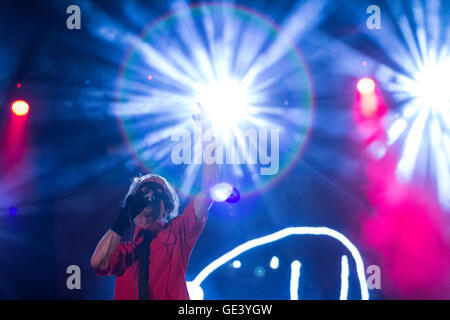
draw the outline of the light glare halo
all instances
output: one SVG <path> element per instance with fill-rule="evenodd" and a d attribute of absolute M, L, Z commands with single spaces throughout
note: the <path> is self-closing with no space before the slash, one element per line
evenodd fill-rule
<path fill-rule="evenodd" d="M 213 82 L 201 86 L 198 90 L 198 100 L 205 109 L 207 116 L 211 119 L 213 126 L 221 131 L 225 130 L 238 123 L 245 118 L 249 108 L 247 104 L 248 102 L 246 88 L 238 82 L 231 79 L 226 79 Z"/>
<path fill-rule="evenodd" d="M 450 90 L 448 90 L 448 83 L 450 83 L 450 61 L 445 63 L 440 63 L 427 66 L 420 70 L 415 79 L 415 88 L 413 88 L 413 93 L 422 105 L 430 107 L 432 110 L 437 111 L 450 106 Z"/>
<path fill-rule="evenodd" d="M 222 167 L 222 175 L 230 177 L 234 185 L 240 185 L 239 191 L 244 197 L 267 188 L 289 171 L 302 153 L 308 140 L 313 121 L 314 104 L 311 83 L 307 68 L 298 50 L 281 28 L 260 14 L 242 7 L 229 4 L 194 6 L 177 10 L 146 27 L 137 43 L 124 58 L 117 82 L 113 112 L 117 117 L 123 138 L 135 158 L 129 165 L 157 171 L 173 183 L 183 197 L 199 193 L 200 172 L 194 163 L 195 144 L 201 134 L 197 126 L 192 128 L 192 115 L 199 113 L 197 103 L 204 88 L 219 83 L 229 83 L 240 92 L 234 99 L 245 103 L 234 103 L 232 107 L 245 105 L 246 108 L 228 113 L 233 119 L 213 112 L 216 124 L 219 119 L 226 124 L 214 129 L 218 144 L 223 147 L 223 162 L 231 165 Z M 262 164 L 258 156 L 256 164 L 250 163 L 247 157 L 242 160 L 228 156 L 228 147 L 244 155 L 256 130 L 258 142 L 260 136 L 268 142 L 267 150 L 259 151 L 276 155 L 268 164 Z M 171 152 L 175 143 L 171 141 L 171 135 L 190 130 L 186 142 L 190 136 L 192 152 L 189 159 L 178 165 L 171 161 Z M 247 40 L 256 38 L 264 41 L 259 48 Z M 262 168 L 270 166 L 274 168 L 274 173 L 261 174 Z M 273 136 L 276 147 L 273 154 L 269 149 Z M 245 26 L 241 40 L 242 31 L 235 27 L 241 23 Z M 178 41 L 168 41 L 174 34 L 178 34 Z M 279 130 L 280 138 L 274 133 L 268 128 Z M 152 82 L 148 81 L 148 74 L 152 74 Z M 276 156 L 280 147 L 284 152 Z M 204 105 L 205 115 L 209 108 Z"/>

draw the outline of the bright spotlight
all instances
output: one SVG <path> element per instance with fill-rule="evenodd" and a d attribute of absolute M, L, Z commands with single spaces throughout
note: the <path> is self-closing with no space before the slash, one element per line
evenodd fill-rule
<path fill-rule="evenodd" d="M 232 177 L 241 194 L 251 193 L 273 182 L 281 172 L 288 169 L 302 151 L 308 139 L 313 119 L 313 103 L 310 79 L 307 69 L 295 45 L 295 35 L 299 30 L 283 30 L 261 15 L 229 2 L 221 2 L 191 6 L 181 1 L 181 7 L 167 15 L 131 42 L 129 53 L 123 62 L 115 93 L 118 103 L 114 103 L 112 113 L 120 118 L 121 129 L 138 157 L 147 168 L 161 165 L 160 170 L 172 176 L 177 188 L 184 194 L 194 194 L 194 182 L 199 172 L 197 162 L 202 162 L 200 148 L 195 148 L 203 133 L 204 143 L 212 132 L 202 132 L 198 126 L 192 126 L 192 115 L 199 114 L 198 103 L 202 106 L 200 113 L 211 122 L 214 133 L 217 160 L 224 164 L 222 174 Z M 121 39 L 127 45 L 131 38 L 124 32 Z M 143 80 L 136 88 L 137 79 Z M 213 144 L 208 144 L 208 154 Z M 289 25 L 296 25 L 294 18 Z M 173 161 L 161 161 L 171 157 Z M 99 36 L 110 42 L 108 37 Z M 147 123 L 155 123 L 150 128 Z M 151 150 L 159 150 L 156 154 Z"/>
<path fill-rule="evenodd" d="M 238 260 L 234 260 L 232 264 L 233 268 L 237 269 L 241 267 L 241 261 Z"/>
<path fill-rule="evenodd" d="M 441 30 L 448 30 L 450 25 L 445 10 L 441 10 L 439 2 L 445 1 L 430 1 L 424 2 L 413 1 L 404 3 L 405 9 L 413 11 L 415 15 L 407 16 L 400 12 L 395 18 L 399 22 L 398 27 L 401 34 L 401 39 L 406 39 L 404 46 L 391 50 L 391 59 L 399 62 L 399 71 L 387 69 L 378 73 L 377 78 L 381 80 L 384 91 L 388 92 L 400 108 L 392 111 L 386 124 L 387 130 L 387 136 L 386 149 L 393 148 L 401 152 L 396 169 L 397 178 L 407 182 L 411 182 L 420 177 L 427 181 L 434 182 L 440 206 L 445 210 L 450 210 L 450 91 L 447 86 L 450 81 L 450 54 L 448 42 L 439 36 Z M 408 55 L 401 54 L 404 50 Z"/>
<path fill-rule="evenodd" d="M 244 119 L 248 113 L 249 108 L 247 94 L 245 86 L 237 81 L 230 79 L 224 79 L 219 81 L 216 81 L 198 86 L 196 90 L 199 93 L 197 99 L 205 109 L 205 111 L 210 119 L 215 129 L 223 132 L 228 130 Z"/>
<path fill-rule="evenodd" d="M 450 57 L 440 60 L 429 60 L 418 68 L 410 78 L 404 77 L 399 77 L 399 83 L 408 97 L 412 98 L 409 103 L 404 106 L 402 117 L 392 124 L 388 132 L 394 132 L 396 126 L 402 129 L 399 133 L 393 134 L 389 137 L 391 145 L 404 134 L 404 148 L 396 170 L 397 174 L 403 179 L 408 180 L 412 179 L 415 170 L 418 166 L 419 161 L 426 161 L 431 160 L 430 165 L 433 169 L 438 189 L 439 202 L 444 209 L 450 209 L 450 187 L 449 152 L 450 142 L 448 131 L 450 124 L 450 92 L 447 87 L 450 80 Z M 421 154 L 420 147 L 426 145 L 432 157 Z M 398 126 L 405 121 L 407 125 Z"/>
<path fill-rule="evenodd" d="M 23 116 L 29 113 L 29 107 L 28 103 L 22 100 L 17 100 L 13 102 L 11 106 L 11 109 L 14 114 L 18 116 Z"/>
<path fill-rule="evenodd" d="M 412 83 L 413 87 L 409 89 L 416 97 L 421 105 L 429 106 L 433 110 L 438 112 L 444 109 L 450 107 L 450 90 L 447 88 L 450 81 L 450 61 L 447 62 L 423 67 L 417 74 L 415 78 L 415 82 Z"/>
<path fill-rule="evenodd" d="M 370 94 L 374 93 L 375 89 L 375 83 L 373 79 L 369 78 L 363 78 L 359 80 L 357 84 L 357 88 L 360 94 Z"/>

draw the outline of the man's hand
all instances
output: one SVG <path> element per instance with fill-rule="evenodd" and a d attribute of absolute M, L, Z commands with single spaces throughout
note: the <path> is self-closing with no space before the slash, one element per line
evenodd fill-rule
<path fill-rule="evenodd" d="M 139 191 L 136 194 L 128 196 L 125 202 L 125 206 L 121 208 L 113 226 L 103 237 L 98 243 L 90 262 L 93 269 L 100 275 L 106 275 L 109 271 L 109 259 L 116 249 L 120 242 L 121 238 L 128 228 L 130 224 L 130 220 L 132 220 L 148 205 L 148 199 L 144 198 L 144 194 Z"/>
<path fill-rule="evenodd" d="M 115 222 L 111 230 L 115 231 L 119 236 L 123 236 L 123 235 L 129 227 L 131 219 L 132 221 L 148 204 L 148 200 L 144 198 L 144 196 L 141 192 L 137 192 L 135 195 L 131 195 L 127 197 L 126 202 L 124 207 L 120 209 L 119 213 Z"/>

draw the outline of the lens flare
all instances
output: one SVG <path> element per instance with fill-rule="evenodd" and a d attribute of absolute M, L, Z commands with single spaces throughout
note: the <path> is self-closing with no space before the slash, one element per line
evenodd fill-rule
<path fill-rule="evenodd" d="M 189 7 L 181 6 L 168 15 L 161 18 L 144 30 L 140 38 L 134 38 L 130 41 L 131 49 L 124 59 L 116 88 L 116 102 L 112 109 L 120 124 L 124 138 L 138 160 L 139 165 L 167 177 L 184 197 L 200 192 L 200 166 L 202 159 L 195 151 L 195 142 L 202 138 L 198 136 L 192 122 L 192 115 L 199 112 L 197 102 L 202 105 L 216 132 L 216 141 L 222 145 L 224 151 L 221 155 L 222 173 L 232 185 L 239 185 L 239 192 L 245 196 L 265 188 L 288 171 L 298 158 L 307 142 L 313 119 L 313 106 L 311 86 L 307 69 L 290 37 L 268 19 L 256 12 L 236 5 L 226 4 L 202 4 Z M 180 141 L 176 137 L 183 137 L 182 150 L 173 158 L 174 149 Z M 148 75 L 152 75 L 152 80 L 148 82 Z"/>

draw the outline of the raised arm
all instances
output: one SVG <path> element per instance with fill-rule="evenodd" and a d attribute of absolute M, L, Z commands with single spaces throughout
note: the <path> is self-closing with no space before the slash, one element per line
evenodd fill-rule
<path fill-rule="evenodd" d="M 200 220 L 207 216 L 209 208 L 212 206 L 213 201 L 210 195 L 210 189 L 218 183 L 219 168 L 217 163 L 215 161 L 212 163 L 208 163 L 204 156 L 202 163 L 203 163 L 202 172 L 202 185 L 201 192 L 194 199 L 194 208 L 196 217 Z M 209 136 L 213 138 L 209 142 L 202 138 L 203 149 L 203 153 L 205 153 L 206 147 L 214 141 L 214 135 L 211 130 L 212 130 L 211 122 L 209 120 L 205 115 L 203 108 L 199 103 L 198 105 L 201 111 L 199 115 L 192 116 L 197 125 L 201 124 L 203 133 L 202 137 Z"/>

